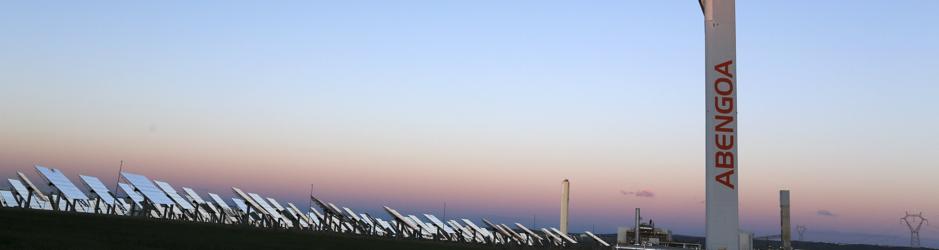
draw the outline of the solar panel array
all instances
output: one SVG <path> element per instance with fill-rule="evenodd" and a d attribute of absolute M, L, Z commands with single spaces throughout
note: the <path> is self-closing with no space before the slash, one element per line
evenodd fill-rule
<path fill-rule="evenodd" d="M 71 200 L 88 200 L 88 197 L 65 176 L 62 172 L 58 170 L 36 165 L 35 167 L 40 174 L 48 181 L 49 181 L 51 186 L 55 187 L 66 199 Z"/>
<path fill-rule="evenodd" d="M 280 222 L 288 226 L 292 226 L 292 219 L 284 213 L 286 209 L 280 205 L 277 201 L 271 198 L 266 198 L 266 202 L 262 198 L 261 201 L 264 204 L 268 204 L 268 208 L 272 210 L 268 210 L 273 214 L 276 214 L 275 218 L 282 220 L 284 221 Z M 252 193 L 248 195 L 253 195 L 259 197 L 261 196 Z"/>
<path fill-rule="evenodd" d="M 275 218 L 276 219 L 280 218 L 279 213 L 273 208 L 268 204 L 258 195 L 254 193 L 248 193 L 250 200 L 257 204 L 263 209 L 267 212 L 267 214 Z"/>
<path fill-rule="evenodd" d="M 450 228 L 450 227 L 446 225 L 435 216 L 430 214 L 424 214 L 425 217 L 429 219 L 432 224 L 438 228 L 439 228 L 447 233 L 452 234 L 456 233 Z"/>
<path fill-rule="evenodd" d="M 187 196 L 195 203 L 194 205 L 200 207 L 204 209 L 208 209 L 208 211 L 203 210 L 199 212 L 205 216 L 209 215 L 204 213 L 209 212 L 216 216 L 221 216 L 221 211 L 219 210 L 223 208 L 218 208 L 205 200 L 196 192 L 192 189 L 187 187 L 182 187 Z"/>
<path fill-rule="evenodd" d="M 7 207 L 19 207 L 24 205 L 27 199 L 31 199 L 29 208 L 51 210 L 53 202 L 62 198 L 76 202 L 67 204 L 54 203 L 60 209 L 71 206 L 77 212 L 102 213 L 107 210 L 89 205 L 102 203 L 118 209 L 110 210 L 116 214 L 230 224 L 239 223 L 261 227 L 298 228 L 304 230 L 322 230 L 346 233 L 393 237 L 401 237 L 485 244 L 509 244 L 539 246 L 569 246 L 580 244 L 577 238 L 560 232 L 555 228 L 541 228 L 540 232 L 530 229 L 519 223 L 497 224 L 485 219 L 480 220 L 488 227 L 481 227 L 469 219 L 442 220 L 433 214 L 419 213 L 423 218 L 413 215 L 405 215 L 387 206 L 383 207 L 389 217 L 383 218 L 366 213 L 357 213 L 352 208 L 340 206 L 310 196 L 310 201 L 318 206 L 324 213 L 311 206 L 306 213 L 290 202 L 283 203 L 271 198 L 232 187 L 231 207 L 220 195 L 208 192 L 208 199 L 204 199 L 197 191 L 184 186 L 181 194 L 167 182 L 153 180 L 143 175 L 126 172 L 120 172 L 121 181 L 113 194 L 97 176 L 78 175 L 81 181 L 93 195 L 89 196 L 79 188 L 60 170 L 36 165 L 36 170 L 54 191 L 51 200 L 29 181 L 24 174 L 18 172 L 19 180 L 9 179 L 12 190 L 0 190 L 0 205 Z M 591 232 L 586 232 L 578 239 L 587 239 L 599 246 L 610 247 L 605 241 Z"/>
<path fill-rule="evenodd" d="M 215 203 L 216 205 L 220 207 L 224 210 L 229 210 L 231 209 L 228 205 L 221 197 L 216 194 L 212 193 L 208 193 L 210 197 Z"/>
<path fill-rule="evenodd" d="M 533 232 L 529 229 L 520 223 L 515 223 L 516 227 L 523 230 L 524 232 L 537 240 L 543 240 L 543 237 L 540 236 Z"/>
<path fill-rule="evenodd" d="M 266 202 L 275 210 L 273 211 L 279 212 L 284 210 L 284 207 L 280 205 L 277 201 L 272 198 L 268 198 L 270 197 L 266 198 L 263 198 L 265 202 Z"/>
<path fill-rule="evenodd" d="M 418 225 L 421 229 L 423 234 L 427 235 L 431 235 L 437 231 L 432 227 L 426 224 L 417 217 L 413 215 L 408 215 L 408 217 L 414 224 Z"/>
<path fill-rule="evenodd" d="M 207 203 L 206 202 L 206 201 L 202 199 L 200 195 L 190 188 L 186 187 L 183 187 L 183 189 L 187 196 L 191 198 L 194 203 L 201 204 Z"/>
<path fill-rule="evenodd" d="M 597 242 L 601 245 L 605 247 L 610 247 L 611 245 L 597 236 L 591 232 L 589 231 L 585 231 L 586 236 L 587 235 Z"/>
<path fill-rule="evenodd" d="M 35 190 L 34 195 L 36 195 L 38 199 L 42 201 L 43 202 L 48 202 L 49 198 L 44 194 L 42 192 L 38 192 L 40 189 L 32 183 L 29 178 L 25 177 L 27 176 L 21 172 L 17 172 L 17 175 L 22 182 L 27 187 L 30 189 Z"/>
<path fill-rule="evenodd" d="M 545 228 L 541 228 L 541 230 L 547 238 L 551 238 L 553 243 L 558 244 L 563 244 L 563 239 L 562 239 L 549 230 Z"/>
<path fill-rule="evenodd" d="M 164 192 L 153 184 L 150 179 L 142 175 L 125 172 L 121 172 L 121 176 L 126 180 L 147 199 L 151 202 L 157 205 L 173 205 L 176 203 L 168 197 Z"/>
<path fill-rule="evenodd" d="M 241 199 L 239 200 L 232 199 L 240 206 L 239 202 L 245 206 L 239 208 L 247 212 L 250 208 L 254 213 L 258 213 L 262 215 L 269 216 L 269 212 L 264 208 L 263 208 L 257 203 L 253 199 L 253 198 L 248 195 L 238 188 L 232 186 L 233 192 Z"/>
<path fill-rule="evenodd" d="M 20 205 L 11 191 L 4 190 L 0 190 L 0 198 L 2 198 L 3 206 L 6 207 L 17 207 Z"/>
<path fill-rule="evenodd" d="M 322 214 L 314 208 L 312 207 L 309 208 L 311 214 L 312 213 L 315 215 L 310 217 L 319 218 L 324 218 L 324 215 Z"/>
<path fill-rule="evenodd" d="M 559 230 L 558 229 L 551 227 L 553 228 L 550 228 L 555 234 L 559 236 L 563 239 L 570 243 L 575 244 L 577 244 L 577 242 L 572 238 L 568 235 L 563 233 Z"/>
<path fill-rule="evenodd" d="M 80 175 L 80 178 L 85 185 L 89 187 L 95 195 L 105 203 L 105 204 L 112 205 L 115 203 L 115 199 L 107 188 L 97 177 L 82 175 Z"/>
<path fill-rule="evenodd" d="M 308 215 L 310 218 L 312 222 L 312 224 L 317 225 L 322 223 L 319 218 L 320 217 L 317 217 L 315 213 L 310 212 Z"/>
<path fill-rule="evenodd" d="M 8 180 L 15 192 L 21 197 L 23 197 L 20 199 L 27 199 L 27 198 L 30 194 L 30 193 L 26 187 L 19 180 L 9 179 Z"/>
<path fill-rule="evenodd" d="M 288 203 L 288 205 L 294 212 L 295 213 L 304 220 L 312 223 L 310 218 L 306 215 L 293 204 L 292 203 Z"/>
<path fill-rule="evenodd" d="M 125 213 L 132 208 L 130 204 L 126 203 L 127 202 L 122 199 L 116 199 L 115 202 L 116 200 L 115 204 L 122 208 L 121 209 L 118 213 Z"/>
<path fill-rule="evenodd" d="M 345 211 L 349 217 L 350 216 L 353 220 L 357 221 L 360 221 L 361 219 L 357 214 L 350 209 L 346 207 L 343 207 L 343 211 Z"/>
<path fill-rule="evenodd" d="M 31 193 L 28 189 L 20 180 L 8 179 L 8 180 L 15 192 L 15 193 L 19 198 L 19 204 L 26 205 L 30 208 L 37 209 L 51 209 L 48 203 L 43 201 L 34 193 L 31 198 Z M 29 204 L 25 204 L 28 200 Z"/>
<path fill-rule="evenodd" d="M 248 208 L 244 200 L 235 198 L 232 198 L 233 201 L 238 209 L 244 212 L 248 212 Z"/>
<path fill-rule="evenodd" d="M 393 209 L 386 206 L 384 207 L 383 207 L 388 213 L 394 217 L 396 222 L 400 223 L 404 223 L 403 226 L 405 226 L 409 229 L 414 231 L 418 231 L 422 229 L 408 218 L 404 216 L 397 211 Z"/>
<path fill-rule="evenodd" d="M 171 185 L 165 182 L 159 181 L 154 180 L 154 182 L 157 186 L 159 188 L 170 198 L 177 204 L 184 209 L 189 210 L 194 210 L 195 208 L 185 199 L 181 197 Z"/>
<path fill-rule="evenodd" d="M 145 201 L 144 197 L 134 190 L 134 188 L 128 184 L 124 183 L 119 183 L 119 187 L 124 193 L 129 198 L 135 203 L 141 204 Z"/>

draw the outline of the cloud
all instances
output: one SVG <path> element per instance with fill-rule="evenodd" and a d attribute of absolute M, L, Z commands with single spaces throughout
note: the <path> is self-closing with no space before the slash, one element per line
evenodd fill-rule
<path fill-rule="evenodd" d="M 832 212 L 831 211 L 822 209 L 817 211 L 817 215 L 822 216 L 832 217 L 836 217 L 837 215 Z"/>
<path fill-rule="evenodd" d="M 632 196 L 644 198 L 654 198 L 655 194 L 651 191 L 649 190 L 644 189 L 633 192 L 630 192 L 622 190 L 619 192 L 623 195 L 628 196 Z"/>
<path fill-rule="evenodd" d="M 635 193 L 637 194 L 634 194 L 638 197 L 642 197 L 651 198 L 655 196 L 656 195 L 652 192 L 648 190 L 641 190 Z"/>

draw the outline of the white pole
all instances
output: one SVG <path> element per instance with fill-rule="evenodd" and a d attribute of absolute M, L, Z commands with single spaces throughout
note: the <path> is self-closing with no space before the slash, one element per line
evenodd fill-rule
<path fill-rule="evenodd" d="M 737 88 L 735 48 L 735 0 L 701 0 L 705 18 L 706 56 L 706 158 L 706 250 L 739 250 L 738 184 L 737 151 L 737 112 L 736 93 Z"/>

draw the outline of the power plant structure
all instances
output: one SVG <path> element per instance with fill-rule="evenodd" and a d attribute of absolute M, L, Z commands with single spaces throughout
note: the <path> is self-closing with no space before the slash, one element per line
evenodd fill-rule
<path fill-rule="evenodd" d="M 634 228 L 621 227 L 617 229 L 617 239 L 615 249 L 644 250 L 686 249 L 702 249 L 700 244 L 677 242 L 673 240 L 671 231 L 665 228 L 656 227 L 653 220 L 644 221 L 641 215 L 641 209 L 636 207 L 635 212 Z"/>
<path fill-rule="evenodd" d="M 780 236 L 782 243 L 782 250 L 792 250 L 791 240 L 790 207 L 790 194 L 789 190 L 780 190 L 780 206 L 781 229 Z"/>
<path fill-rule="evenodd" d="M 735 0 L 698 0 L 704 16 L 706 54 L 705 59 L 705 98 L 706 102 L 705 141 L 706 193 L 705 224 L 706 250 L 740 250 L 738 176 L 738 165 L 736 159 L 739 159 L 737 143 L 737 111 L 739 107 L 737 100 L 735 13 Z"/>
<path fill-rule="evenodd" d="M 561 206 L 559 227 L 561 232 L 568 235 L 569 217 L 569 213 L 570 191 L 570 183 L 568 179 L 563 179 L 562 183 Z"/>
<path fill-rule="evenodd" d="M 641 224 L 641 209 L 636 207 L 635 212 L 635 221 L 634 234 L 635 236 L 634 241 L 634 245 L 641 245 L 640 224 Z M 653 227 L 655 226 L 651 225 L 649 226 L 655 228 Z M 652 224 L 651 221 L 650 219 L 650 224 Z"/>

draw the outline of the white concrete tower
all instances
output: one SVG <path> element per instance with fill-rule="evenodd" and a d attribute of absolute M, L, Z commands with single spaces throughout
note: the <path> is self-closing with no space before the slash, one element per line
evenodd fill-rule
<path fill-rule="evenodd" d="M 792 250 L 791 241 L 791 235 L 790 212 L 790 195 L 789 190 L 780 190 L 780 197 L 781 219 L 781 233 L 780 235 L 782 243 L 782 250 Z"/>
<path fill-rule="evenodd" d="M 737 162 L 740 158 L 738 154 L 737 119 L 738 104 L 737 99 L 737 91 L 735 23 L 735 0 L 699 0 L 705 17 L 705 41 L 706 53 L 705 80 L 706 131 L 705 135 L 706 151 L 705 165 L 706 180 L 706 246 L 706 250 L 739 250 L 740 243 L 738 193 L 740 187 L 738 182 L 739 170 Z"/>
<path fill-rule="evenodd" d="M 568 225 L 569 207 L 570 185 L 568 179 L 564 179 L 562 182 L 561 208 L 560 221 L 560 231 L 565 234 L 568 234 Z"/>

